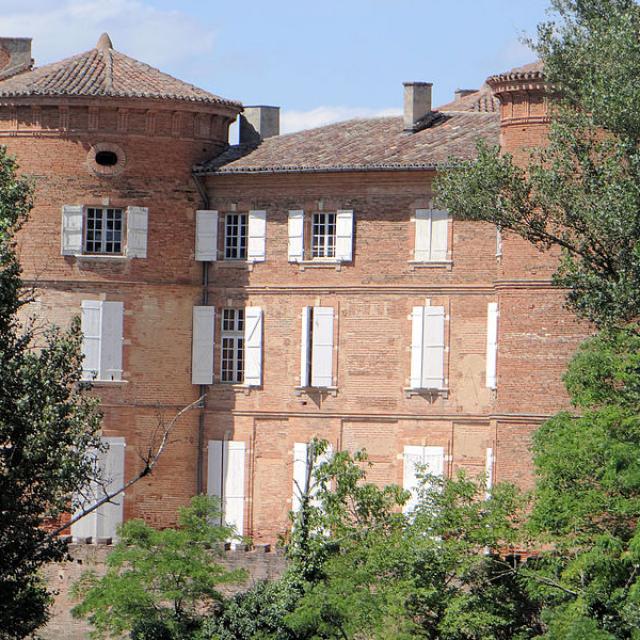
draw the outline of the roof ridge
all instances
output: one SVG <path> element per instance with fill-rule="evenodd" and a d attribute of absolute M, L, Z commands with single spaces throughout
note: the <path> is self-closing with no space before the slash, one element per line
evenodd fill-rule
<path fill-rule="evenodd" d="M 112 48 L 106 48 L 101 50 L 103 57 L 106 56 L 105 81 L 105 89 L 108 91 L 112 90 L 113 86 L 113 63 Z"/>

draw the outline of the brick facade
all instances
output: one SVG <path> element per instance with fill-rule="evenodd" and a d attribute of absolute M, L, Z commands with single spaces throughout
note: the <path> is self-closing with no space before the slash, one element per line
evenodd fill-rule
<path fill-rule="evenodd" d="M 483 224 L 451 219 L 448 230 L 449 261 L 423 265 L 414 262 L 415 210 L 431 208 L 434 171 L 426 161 L 420 166 L 349 170 L 248 172 L 192 174 L 193 167 L 225 151 L 228 127 L 241 107 L 226 102 L 212 103 L 154 97 L 95 95 L 72 96 L 41 95 L 0 98 L 0 142 L 18 157 L 22 171 L 37 180 L 36 207 L 18 242 L 26 282 L 37 286 L 36 314 L 65 326 L 86 299 L 124 302 L 123 382 L 98 382 L 93 389 L 102 399 L 105 435 L 126 437 L 125 478 L 131 478 L 140 463 L 138 450 L 147 448 L 161 414 L 168 418 L 200 396 L 200 387 L 191 383 L 192 307 L 203 304 L 216 308 L 214 384 L 205 386 L 206 406 L 182 417 L 154 474 L 131 488 L 124 498 L 124 518 L 142 517 L 158 527 L 174 525 L 176 508 L 207 485 L 207 441 L 230 440 L 245 443 L 243 530 L 256 542 L 273 542 L 287 530 L 292 497 L 294 446 L 317 436 L 328 439 L 336 449 L 366 449 L 374 465 L 370 476 L 376 483 L 403 483 L 404 446 L 442 446 L 446 475 L 463 468 L 474 474 L 485 473 L 489 448 L 494 456 L 493 478 L 530 486 L 532 478 L 528 447 L 531 434 L 544 418 L 568 403 L 560 380 L 566 361 L 586 332 L 562 307 L 563 295 L 549 284 L 555 257 L 540 254 L 518 238 L 504 235 L 501 255 L 496 256 L 496 228 Z M 148 207 L 147 258 L 60 256 L 61 209 L 64 205 Z M 228 212 L 266 211 L 266 258 L 264 262 L 224 261 L 201 263 L 194 260 L 197 209 L 217 210 L 221 217 Z M 354 210 L 353 261 L 344 263 L 291 263 L 287 256 L 289 210 L 328 211 Z M 221 309 L 259 306 L 264 314 L 261 386 L 220 384 Z M 408 393 L 411 356 L 411 308 L 427 304 L 445 307 L 445 393 Z M 547 124 L 542 86 L 512 81 L 499 85 L 502 148 L 524 162 L 527 147 L 544 143 Z M 334 308 L 334 390 L 300 390 L 301 316 L 305 305 Z M 499 303 L 497 390 L 486 387 L 487 304 Z M 122 161 L 109 173 L 95 165 L 96 149 L 117 150 Z M 467 128 L 476 121 L 490 132 L 495 113 L 461 118 Z M 449 122 L 440 132 L 444 144 L 457 136 Z"/>

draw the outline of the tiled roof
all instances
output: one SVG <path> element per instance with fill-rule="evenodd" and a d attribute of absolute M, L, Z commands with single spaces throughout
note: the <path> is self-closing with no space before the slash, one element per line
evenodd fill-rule
<path fill-rule="evenodd" d="M 543 71 L 544 67 L 543 62 L 539 60 L 523 66 L 514 68 L 509 71 L 489 77 L 488 81 L 490 84 L 500 82 L 519 80 L 539 80 L 543 78 Z"/>
<path fill-rule="evenodd" d="M 498 144 L 499 135 L 499 116 L 492 101 L 483 92 L 477 92 L 447 106 L 446 110 L 439 110 L 430 125 L 414 133 L 403 131 L 403 117 L 390 117 L 370 119 L 358 119 L 266 139 L 257 146 L 235 145 L 216 158 L 195 169 L 197 173 L 231 174 L 236 173 L 268 173 L 432 169 L 447 165 L 451 158 L 470 159 L 475 156 L 477 138 Z"/>
<path fill-rule="evenodd" d="M 499 102 L 489 87 L 486 83 L 481 89 L 465 96 L 445 105 L 439 106 L 438 111 L 461 111 L 484 112 L 499 112 Z"/>
<path fill-rule="evenodd" d="M 241 109 L 240 103 L 222 98 L 177 79 L 150 66 L 129 57 L 113 49 L 109 37 L 103 33 L 96 48 L 69 58 L 22 73 L 0 81 L 0 97 L 47 96 L 103 96 L 137 98 L 165 99 L 225 105 Z"/>

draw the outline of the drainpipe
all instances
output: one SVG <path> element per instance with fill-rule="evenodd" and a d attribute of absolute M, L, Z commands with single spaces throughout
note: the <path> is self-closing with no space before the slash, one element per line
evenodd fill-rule
<path fill-rule="evenodd" d="M 205 492 L 204 471 L 204 457 L 205 415 L 207 403 L 207 399 L 208 385 L 199 385 L 199 397 L 203 397 L 198 420 L 197 447 L 196 476 L 196 494 L 200 495 Z M 209 262 L 202 262 L 202 283 L 201 306 L 207 306 L 208 302 L 208 284 Z M 203 203 L 203 209 L 209 209 L 209 198 L 205 188 L 199 175 L 192 173 L 192 176 Z"/>

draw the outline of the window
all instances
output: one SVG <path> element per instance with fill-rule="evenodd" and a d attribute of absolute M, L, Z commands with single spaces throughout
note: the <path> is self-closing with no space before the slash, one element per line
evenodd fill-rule
<path fill-rule="evenodd" d="M 289 262 L 303 262 L 307 260 L 323 260 L 339 262 L 351 262 L 353 258 L 353 239 L 354 219 L 352 210 L 339 210 L 335 212 L 315 212 L 309 219 L 302 210 L 290 210 L 288 221 L 288 256 Z"/>
<path fill-rule="evenodd" d="M 222 321 L 221 376 L 221 381 L 225 383 L 242 383 L 244 375 L 244 318 L 245 314 L 244 309 L 228 309 L 223 309 Z"/>
<path fill-rule="evenodd" d="M 336 213 L 314 213 L 312 223 L 312 258 L 335 258 L 336 231 Z"/>
<path fill-rule="evenodd" d="M 301 387 L 333 388 L 333 341 L 334 309 L 330 307 L 304 307 L 302 316 L 301 351 Z"/>
<path fill-rule="evenodd" d="M 88 300 L 83 300 L 81 307 L 81 328 L 83 335 L 82 350 L 83 358 L 83 379 L 101 381 L 122 381 L 123 312 L 123 302 Z"/>
<path fill-rule="evenodd" d="M 405 446 L 403 454 L 403 488 L 411 493 L 411 497 L 403 507 L 403 512 L 408 513 L 414 510 L 418 504 L 419 490 L 421 482 L 420 476 L 428 474 L 441 479 L 444 475 L 444 448 L 435 446 Z"/>
<path fill-rule="evenodd" d="M 412 318 L 411 373 L 411 389 L 418 390 L 424 389 L 433 390 L 444 390 L 445 383 L 444 372 L 445 346 L 445 309 L 441 306 L 413 307 Z"/>
<path fill-rule="evenodd" d="M 125 449 L 126 445 L 125 438 L 119 437 L 101 437 L 101 443 L 109 447 L 104 451 L 94 454 L 99 472 L 100 482 L 91 483 L 81 494 L 75 496 L 76 513 L 89 508 L 106 495 L 121 488 L 124 484 Z M 81 539 L 90 537 L 94 543 L 98 540 L 104 540 L 108 539 L 117 540 L 117 529 L 123 520 L 123 509 L 124 493 L 121 493 L 71 525 L 72 538 Z"/>
<path fill-rule="evenodd" d="M 448 235 L 449 217 L 447 211 L 441 211 L 426 209 L 417 209 L 415 215 L 415 241 L 414 258 L 416 262 L 445 262 L 448 258 Z"/>
<path fill-rule="evenodd" d="M 225 217 L 225 245 L 224 250 L 225 259 L 230 259 L 245 260 L 247 256 L 247 214 L 241 213 L 228 213 Z"/>
<path fill-rule="evenodd" d="M 207 494 L 219 498 L 224 522 L 233 528 L 238 537 L 243 535 L 245 491 L 245 458 L 246 446 L 244 441 L 216 440 L 209 440 L 208 448 Z"/>
<path fill-rule="evenodd" d="M 78 205 L 63 205 L 62 210 L 62 219 L 61 254 L 67 256 L 120 256 L 130 258 L 147 258 L 147 242 L 148 208 L 133 206 L 125 207 L 102 207 Z"/>
<path fill-rule="evenodd" d="M 90 254 L 122 254 L 123 224 L 123 210 L 119 208 L 100 208 L 88 207 L 86 213 L 85 237 L 84 242 L 84 252 Z"/>

